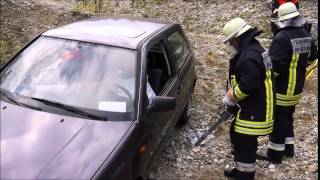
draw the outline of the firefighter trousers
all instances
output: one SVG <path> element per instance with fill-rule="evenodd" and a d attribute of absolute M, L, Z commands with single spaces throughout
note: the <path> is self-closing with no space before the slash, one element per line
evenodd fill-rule
<path fill-rule="evenodd" d="M 234 119 L 231 124 L 230 133 L 231 145 L 233 146 L 234 150 L 234 157 L 235 167 L 237 171 L 235 175 L 235 179 L 238 180 L 247 180 L 254 179 L 255 171 L 256 153 L 258 144 L 257 140 L 258 136 L 252 135 L 241 134 L 234 131 L 234 127 L 235 121 Z"/>
<path fill-rule="evenodd" d="M 278 159 L 282 159 L 286 152 L 287 153 L 289 154 L 289 156 L 293 156 L 294 137 L 293 122 L 293 115 L 295 110 L 295 106 L 280 106 L 276 105 L 275 119 L 274 124 L 273 131 L 269 138 L 268 151 L 268 156 L 271 158 Z"/>

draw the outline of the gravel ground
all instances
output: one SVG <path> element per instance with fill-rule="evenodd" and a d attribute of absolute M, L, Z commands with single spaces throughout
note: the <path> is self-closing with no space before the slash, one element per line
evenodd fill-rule
<path fill-rule="evenodd" d="M 200 147 L 193 147 L 187 138 L 187 130 L 192 129 L 201 129 L 206 128 L 217 119 L 225 88 L 225 83 L 227 78 L 228 60 L 231 55 L 222 42 L 223 38 L 221 31 L 224 23 L 234 17 L 239 16 L 245 19 L 251 24 L 260 28 L 266 32 L 258 38 L 267 49 L 269 45 L 271 36 L 268 19 L 270 11 L 270 1 L 228 0 L 223 1 L 213 0 L 206 1 L 202 0 L 196 1 L 168 0 L 167 2 L 151 3 L 151 0 L 137 1 L 133 7 L 128 0 L 119 1 L 119 6 L 112 0 L 104 2 L 103 11 L 97 15 L 130 15 L 162 19 L 180 23 L 186 31 L 196 53 L 198 78 L 194 93 L 194 99 L 191 110 L 190 122 L 185 126 L 173 132 L 163 151 L 156 160 L 151 172 L 151 179 L 224 179 L 223 170 L 226 166 L 233 166 L 229 148 L 230 142 L 228 134 L 230 122 L 225 122 L 213 134 L 208 137 Z M 81 4 L 76 7 L 76 1 L 56 0 L 3 0 L 1 4 L 1 15 L 0 60 L 4 61 L 32 37 L 38 33 L 49 28 L 91 16 L 96 16 L 90 8 L 83 9 Z M 316 72 L 306 83 L 304 95 L 295 112 L 296 157 L 285 159 L 282 164 L 277 165 L 257 160 L 257 167 L 256 179 L 318 179 L 318 83 L 318 76 Z M 306 17 L 315 18 L 318 22 L 318 1 L 312 0 L 302 0 L 300 5 L 302 14 Z M 259 151 L 265 151 L 268 138 L 263 136 L 259 141 Z"/>

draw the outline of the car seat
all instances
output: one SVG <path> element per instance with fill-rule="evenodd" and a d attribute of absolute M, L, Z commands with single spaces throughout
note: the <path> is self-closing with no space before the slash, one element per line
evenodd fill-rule
<path fill-rule="evenodd" d="M 150 84 L 150 85 L 154 91 L 156 95 L 158 95 L 161 89 L 161 81 L 162 75 L 163 73 L 161 69 L 155 68 L 151 68 L 153 69 L 150 69 L 148 80 Z"/>

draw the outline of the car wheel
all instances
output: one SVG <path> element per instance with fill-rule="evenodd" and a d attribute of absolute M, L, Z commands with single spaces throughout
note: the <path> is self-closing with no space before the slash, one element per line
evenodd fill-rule
<path fill-rule="evenodd" d="M 187 102 L 181 115 L 180 118 L 177 123 L 177 127 L 180 127 L 188 123 L 190 115 L 190 110 L 192 106 L 193 96 L 193 91 L 189 94 L 188 101 L 189 102 Z"/>

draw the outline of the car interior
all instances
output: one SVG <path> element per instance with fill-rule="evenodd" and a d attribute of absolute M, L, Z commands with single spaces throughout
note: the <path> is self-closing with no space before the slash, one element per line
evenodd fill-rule
<path fill-rule="evenodd" d="M 169 63 L 167 57 L 166 57 L 163 45 L 159 42 L 158 42 L 151 48 L 147 55 L 148 59 L 147 70 L 148 80 L 150 84 L 156 95 L 158 95 L 161 91 L 168 80 L 171 73 Z"/>

